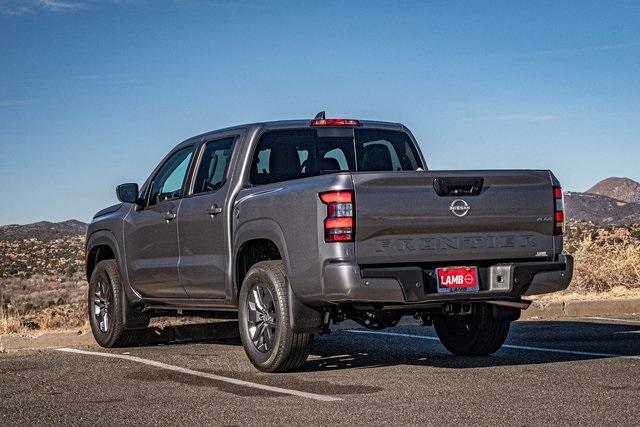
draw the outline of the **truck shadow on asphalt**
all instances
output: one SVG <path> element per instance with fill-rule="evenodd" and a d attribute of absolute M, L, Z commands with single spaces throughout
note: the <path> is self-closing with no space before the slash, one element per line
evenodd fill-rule
<path fill-rule="evenodd" d="M 573 321 L 546 321 L 524 322 L 513 324 L 505 347 L 493 355 L 480 357 L 463 357 L 450 355 L 438 340 L 377 334 L 342 332 L 334 336 L 322 337 L 315 342 L 313 353 L 317 358 L 308 361 L 305 370 L 325 370 L 357 368 L 386 367 L 396 365 L 424 366 L 456 369 L 570 362 L 614 357 L 618 355 L 631 356 L 640 356 L 640 341 L 636 332 L 640 329 L 639 325 L 625 325 L 610 323 L 600 323 Z M 406 326 L 387 330 L 392 333 L 435 337 L 435 331 L 430 327 Z M 575 352 L 573 353 L 553 352 L 555 350 Z M 534 350 L 533 348 L 544 349 L 549 351 Z"/>
<path fill-rule="evenodd" d="M 354 333 L 347 329 L 334 331 L 328 335 L 316 336 L 310 357 L 301 372 L 382 367 L 405 365 L 456 369 L 568 362 L 624 356 L 640 356 L 640 325 L 578 321 L 521 321 L 513 325 L 505 346 L 494 355 L 482 357 L 460 357 L 449 354 L 438 340 L 373 333 Z M 150 328 L 145 331 L 141 345 L 177 345 L 188 343 L 241 346 L 236 321 L 166 327 L 162 329 Z M 396 334 L 418 335 L 428 337 L 436 336 L 432 327 L 400 326 L 380 331 Z M 543 351 L 519 347 L 533 347 L 551 351 Z M 569 351 L 574 353 L 553 352 L 554 350 Z"/>
<path fill-rule="evenodd" d="M 137 340 L 139 346 L 172 345 L 190 343 L 205 343 L 235 345 L 241 345 L 238 330 L 238 325 L 237 321 L 219 321 L 215 322 L 175 325 L 156 327 L 150 327 L 140 331 Z"/>

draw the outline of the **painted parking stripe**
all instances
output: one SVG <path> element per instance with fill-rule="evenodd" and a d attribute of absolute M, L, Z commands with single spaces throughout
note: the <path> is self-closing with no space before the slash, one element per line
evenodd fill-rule
<path fill-rule="evenodd" d="M 626 319 L 613 318 L 603 317 L 591 316 L 589 317 L 585 317 L 586 319 L 595 320 L 599 320 L 611 322 L 617 322 L 626 323 L 634 325 L 640 325 L 640 321 L 638 320 Z"/>
<path fill-rule="evenodd" d="M 231 378 L 190 369 L 129 355 L 101 352 L 96 352 L 67 348 L 60 348 L 56 350 L 63 352 L 102 357 L 126 360 L 158 368 L 204 378 L 250 388 L 310 399 L 327 402 L 344 400 L 336 397 L 277 387 Z"/>
<path fill-rule="evenodd" d="M 629 359 L 640 360 L 640 356 L 632 355 L 624 355 L 608 353 L 592 352 L 578 351 L 558 349 L 529 346 L 504 344 L 502 348 L 525 350 L 530 351 L 554 353 L 586 356 Z M 407 338 L 414 338 L 435 341 L 440 341 L 437 337 L 419 335 L 388 332 L 372 331 L 357 329 L 347 330 L 347 332 L 353 333 L 377 335 L 383 335 Z"/>

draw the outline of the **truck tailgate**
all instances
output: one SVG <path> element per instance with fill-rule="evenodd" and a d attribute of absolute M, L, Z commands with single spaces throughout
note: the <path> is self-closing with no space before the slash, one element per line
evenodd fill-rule
<path fill-rule="evenodd" d="M 355 193 L 355 248 L 357 262 L 362 265 L 488 260 L 500 260 L 553 257 L 555 251 L 553 233 L 554 202 L 551 173 L 547 171 L 500 170 L 494 171 L 364 172 L 352 173 Z"/>

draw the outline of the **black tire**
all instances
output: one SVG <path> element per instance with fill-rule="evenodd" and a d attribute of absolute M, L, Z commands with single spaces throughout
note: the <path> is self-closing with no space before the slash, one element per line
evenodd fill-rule
<path fill-rule="evenodd" d="M 140 331 L 134 330 L 128 330 L 124 328 L 124 321 L 122 301 L 122 284 L 119 270 L 115 260 L 104 260 L 97 264 L 91 276 L 88 294 L 88 307 L 91 330 L 96 341 L 100 346 L 109 348 L 134 346 L 139 343 Z M 99 309 L 101 313 L 106 312 L 108 317 L 105 323 L 102 314 L 98 314 Z"/>
<path fill-rule="evenodd" d="M 459 356 L 486 356 L 499 350 L 507 338 L 511 322 L 507 320 L 498 320 L 494 318 L 491 307 L 485 304 L 476 304 L 471 315 L 453 316 L 441 314 L 433 319 L 434 328 L 441 342 L 448 351 Z"/>
<path fill-rule="evenodd" d="M 239 330 L 242 343 L 249 360 L 259 370 L 265 372 L 282 372 L 295 370 L 303 366 L 310 352 L 314 334 L 292 332 L 289 315 L 288 285 L 284 266 L 281 261 L 263 261 L 253 265 L 247 274 L 242 284 L 239 297 Z M 256 297 L 254 291 L 261 295 L 264 310 L 256 311 Z M 260 315 L 263 320 L 255 320 L 255 315 Z M 259 334 L 262 329 L 265 334 Z M 252 310 L 250 303 L 254 306 Z"/>

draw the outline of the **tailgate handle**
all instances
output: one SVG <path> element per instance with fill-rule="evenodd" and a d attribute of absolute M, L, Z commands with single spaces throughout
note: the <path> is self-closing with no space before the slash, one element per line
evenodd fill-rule
<path fill-rule="evenodd" d="M 443 177 L 441 178 L 435 178 L 433 185 L 436 192 L 439 196 L 471 196 L 480 194 L 483 184 L 483 177 L 455 177 L 447 178 Z"/>

